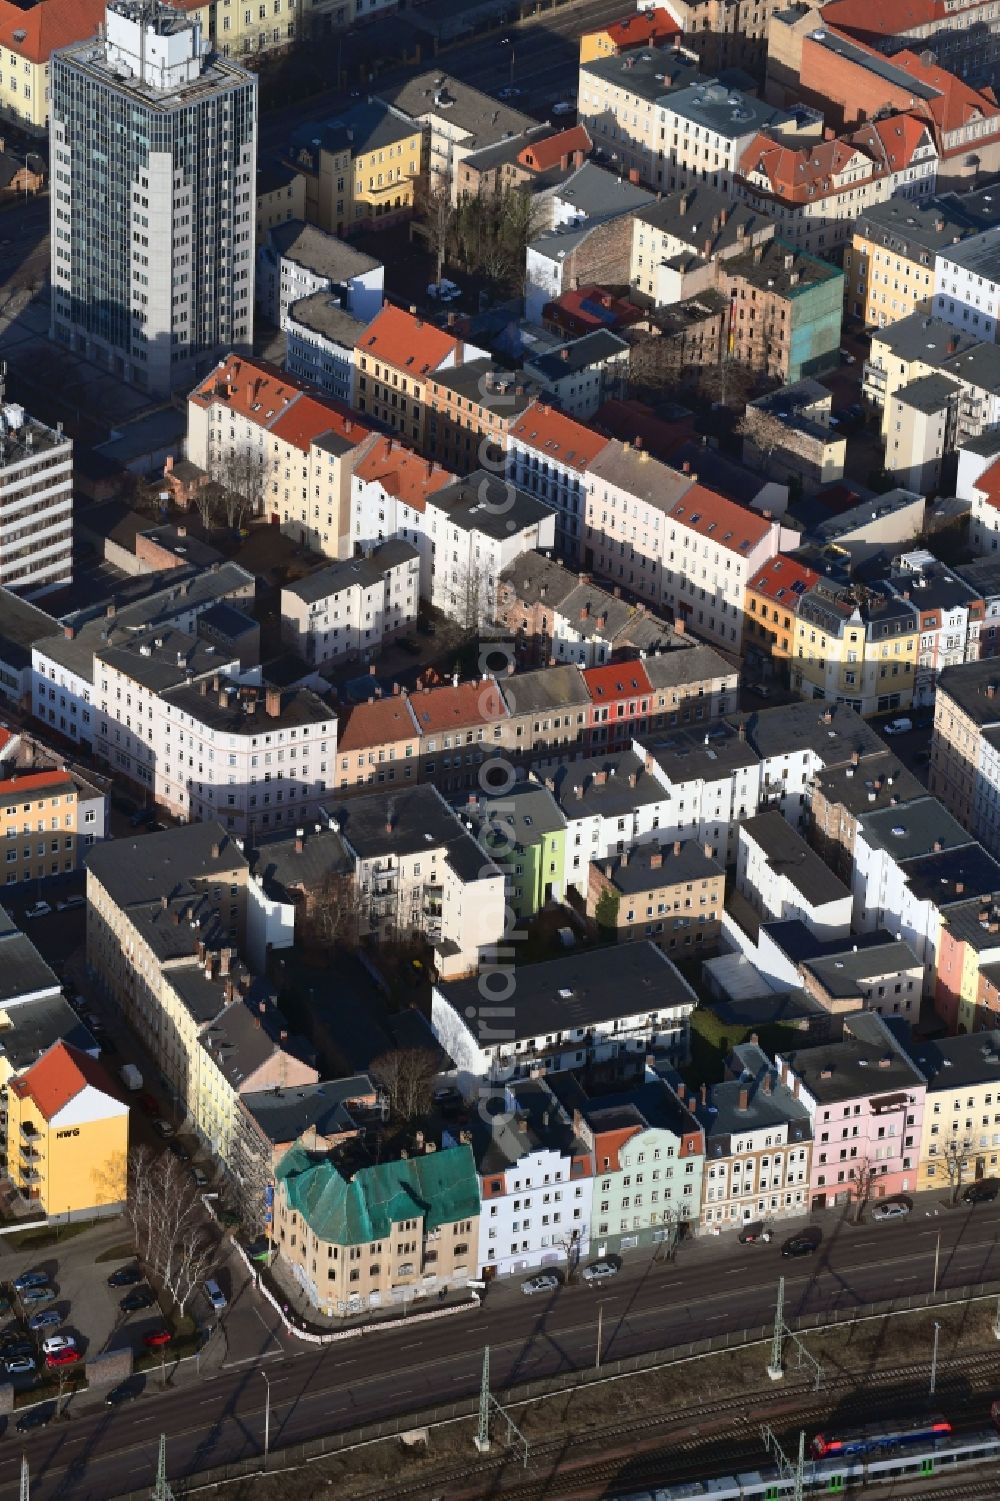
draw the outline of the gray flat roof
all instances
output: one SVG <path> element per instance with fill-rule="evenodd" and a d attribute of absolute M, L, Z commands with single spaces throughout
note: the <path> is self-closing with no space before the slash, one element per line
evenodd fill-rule
<path fill-rule="evenodd" d="M 621 54 L 607 55 L 593 59 L 580 66 L 580 74 L 588 74 L 652 103 L 677 89 L 697 80 L 707 82 L 699 72 L 697 64 L 688 57 L 672 48 L 645 47 L 641 49 L 630 49 Z"/>
<path fill-rule="evenodd" d="M 644 759 L 630 751 L 572 761 L 571 765 L 561 766 L 552 773 L 555 795 L 566 817 L 572 819 L 598 814 L 608 817 L 626 814 L 636 808 L 664 800 L 667 794 L 662 784 L 645 769 Z"/>
<path fill-rule="evenodd" d="M 803 961 L 804 967 L 812 973 L 830 995 L 837 998 L 847 998 L 857 995 L 861 982 L 908 969 L 918 971 L 922 980 L 922 965 L 906 941 L 893 941 L 871 947 L 843 950 L 839 953 Z"/>
<path fill-rule="evenodd" d="M 589 161 L 582 164 L 553 194 L 555 201 L 565 204 L 586 220 L 598 221 L 621 214 L 633 212 L 656 201 L 654 194 L 594 162 Z"/>
<path fill-rule="evenodd" d="M 375 1093 L 375 1088 L 367 1074 L 358 1074 L 350 1077 L 291 1087 L 282 1087 L 244 1094 L 241 1101 L 266 1138 L 277 1147 L 294 1142 L 308 1129 L 315 1129 L 320 1136 L 331 1135 L 354 1124 L 350 1106 L 356 1101 L 363 1101 Z"/>
<path fill-rule="evenodd" d="M 918 1040 L 913 1043 L 915 1062 L 926 1078 L 928 1094 L 966 1088 L 984 1083 L 1000 1085 L 1000 1031 L 993 1029 L 963 1035 L 932 1040 Z"/>
<path fill-rule="evenodd" d="M 471 820 L 478 838 L 488 849 L 494 840 L 500 842 L 502 858 L 511 846 L 531 847 L 542 836 L 566 829 L 566 819 L 550 790 L 539 782 L 528 781 L 515 784 L 509 791 L 490 797 L 470 795 L 470 801 L 457 808 L 460 818 Z"/>
<path fill-rule="evenodd" d="M 580 668 L 574 664 L 536 669 L 502 679 L 500 685 L 510 715 L 541 713 L 549 710 L 572 709 L 591 705 L 591 698 Z"/>
<path fill-rule="evenodd" d="M 679 729 L 645 743 L 670 782 L 676 785 L 698 780 L 716 781 L 728 778 L 735 771 L 757 765 L 760 758 L 748 741 L 741 738 L 727 723 L 712 725 L 707 731 Z"/>
<path fill-rule="evenodd" d="M 939 260 L 959 266 L 974 274 L 993 280 L 1000 278 L 1000 236 L 995 228 L 989 228 L 981 233 L 964 239 L 958 244 L 945 247 L 938 252 Z"/>
<path fill-rule="evenodd" d="M 516 987 L 504 1004 L 504 1042 L 578 1029 L 622 1017 L 679 1007 L 692 1007 L 698 1002 L 694 991 L 673 964 L 649 941 L 593 949 L 536 964 L 518 966 Z M 497 1044 L 497 1028 L 484 1007 L 477 978 L 438 986 L 439 993 L 487 1048 Z"/>
<path fill-rule="evenodd" d="M 734 139 L 791 122 L 794 117 L 787 111 L 741 91 L 735 91 L 718 82 L 704 80 L 673 91 L 665 105 L 666 110 L 724 137 Z"/>
<path fill-rule="evenodd" d="M 855 233 L 913 260 L 921 250 L 927 253 L 923 263 L 933 267 L 935 253 L 951 246 L 957 237 L 962 238 L 970 233 L 965 218 L 954 211 L 946 197 L 921 203 L 902 197 L 895 197 L 864 209 L 855 221 Z"/>
<path fill-rule="evenodd" d="M 47 639 L 59 629 L 57 620 L 38 607 L 20 598 L 9 590 L 0 588 L 0 656 L 11 666 L 17 669 L 24 669 L 31 664 L 31 649 L 37 642 Z"/>
<path fill-rule="evenodd" d="M 448 520 L 457 527 L 470 532 L 477 531 L 502 541 L 554 514 L 554 508 L 530 495 L 499 475 L 483 470 L 478 470 L 434 492 L 431 503 L 446 512 Z"/>
<path fill-rule="evenodd" d="M 349 243 L 312 225 L 300 220 L 291 220 L 269 230 L 269 238 L 281 256 L 335 283 L 345 282 L 379 269 L 382 263 Z"/>
<path fill-rule="evenodd" d="M 970 350 L 978 343 L 977 339 L 941 319 L 922 313 L 913 313 L 874 332 L 873 342 L 885 344 L 902 360 L 908 362 L 918 359 L 931 366 L 944 366 L 956 351 Z M 956 349 L 950 348 L 954 340 Z"/>
<path fill-rule="evenodd" d="M 100 1052 L 95 1039 L 62 994 L 57 992 L 15 1007 L 8 1013 L 11 1025 L 0 1034 L 0 1053 L 7 1060 L 13 1073 L 22 1073 L 56 1042 L 63 1041 L 95 1057 Z"/>
<path fill-rule="evenodd" d="M 318 889 L 328 875 L 344 875 L 353 870 L 353 860 L 348 852 L 341 834 L 334 829 L 309 823 L 305 825 L 301 841 L 295 831 L 288 829 L 260 836 L 250 855 L 253 869 L 268 889 L 286 901 L 294 900 L 296 891 Z"/>
<path fill-rule="evenodd" d="M 289 319 L 335 343 L 341 344 L 351 352 L 368 324 L 363 320 L 359 319 L 342 307 L 329 290 L 316 292 L 291 304 L 287 315 Z"/>
<path fill-rule="evenodd" d="M 816 701 L 800 701 L 761 710 L 742 718 L 747 739 L 762 758 L 811 750 L 827 765 L 849 762 L 855 752 L 865 757 L 887 751 L 885 743 L 865 720 L 852 708 L 846 705 L 821 703 Z"/>
<path fill-rule="evenodd" d="M 195 889 L 191 883 L 198 880 L 211 881 L 230 871 L 248 869 L 248 861 L 231 836 L 216 822 L 195 822 L 132 838 L 126 837 L 96 844 L 87 852 L 86 865 L 116 903 L 124 908 Z"/>
<path fill-rule="evenodd" d="M 673 843 L 637 845 L 610 861 L 595 859 L 592 863 L 607 874 L 607 864 L 611 865 L 610 880 L 617 889 L 628 895 L 678 884 L 704 880 L 724 875 L 723 867 L 708 855 L 698 839 L 682 841 L 678 852 Z"/>
<path fill-rule="evenodd" d="M 903 1052 L 890 1029 L 872 1012 L 858 1012 L 844 1018 L 844 1039 L 839 1042 L 819 1042 L 814 1046 L 784 1055 L 784 1059 L 820 1104 L 827 1104 L 862 1096 L 888 1096 L 905 1093 L 924 1084 L 923 1076 Z"/>
<path fill-rule="evenodd" d="M 841 805 L 855 816 L 886 808 L 903 806 L 926 795 L 926 788 L 915 775 L 905 768 L 890 751 L 882 755 L 868 756 L 859 766 L 841 765 L 821 769 L 817 774 L 818 785 L 827 800 Z"/>
<path fill-rule="evenodd" d="M 809 904 L 813 906 L 850 898 L 850 891 L 815 852 L 806 843 L 780 812 L 773 810 L 741 821 L 739 828 L 763 850 L 770 868 L 777 875 L 787 878 Z"/>
<path fill-rule="evenodd" d="M 498 874 L 498 868 L 487 858 L 461 820 L 432 785 L 422 784 L 385 793 L 351 797 L 342 803 L 328 802 L 324 810 L 328 818 L 334 820 L 345 845 L 364 861 L 390 856 L 410 855 L 422 850 L 446 849 L 446 857 L 464 881 Z"/>
<path fill-rule="evenodd" d="M 509 135 L 520 135 L 537 125 L 537 121 L 476 88 L 457 80 L 440 69 L 433 69 L 385 93 L 385 98 L 398 109 L 417 120 L 438 116 L 467 138 L 467 143 L 477 147 L 493 144 Z M 435 102 L 439 96 L 442 103 Z"/>
<path fill-rule="evenodd" d="M 938 676 L 937 685 L 938 691 L 947 694 L 962 712 L 980 726 L 1000 723 L 1000 662 L 992 657 L 944 668 Z M 968 577 L 969 569 L 962 569 L 963 576 Z"/>
<path fill-rule="evenodd" d="M 889 852 L 897 864 L 909 859 L 934 853 L 936 843 L 944 850 L 961 848 L 973 842 L 971 837 L 937 798 L 927 795 L 901 805 L 863 814 L 858 819 L 859 830 L 868 846 Z"/>
<path fill-rule="evenodd" d="M 369 588 L 383 579 L 387 570 L 419 559 L 419 553 L 414 545 L 393 537 L 373 550 L 370 555 L 343 560 L 319 569 L 284 587 L 282 592 L 294 595 L 305 602 L 312 603 L 354 586 Z"/>
<path fill-rule="evenodd" d="M 709 1160 L 728 1154 L 731 1138 L 748 1132 L 787 1124 L 789 1142 L 809 1141 L 812 1134 L 807 1109 L 788 1086 L 782 1083 L 777 1068 L 762 1050 L 751 1042 L 735 1047 L 728 1066 L 739 1070 L 738 1077 L 712 1085 L 704 1104 L 692 1100 L 696 1114 L 706 1133 L 706 1155 Z"/>
<path fill-rule="evenodd" d="M 957 401 L 961 388 L 958 382 L 938 371 L 914 380 L 903 386 L 896 389 L 892 399 L 915 410 L 930 414 L 942 411 L 951 402 Z"/>

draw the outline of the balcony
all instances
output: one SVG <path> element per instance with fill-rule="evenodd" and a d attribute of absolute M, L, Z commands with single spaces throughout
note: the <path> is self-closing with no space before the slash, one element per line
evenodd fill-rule
<path fill-rule="evenodd" d="M 39 1184 L 42 1180 L 41 1174 L 33 1168 L 30 1168 L 21 1170 L 21 1181 L 23 1185 Z"/>
<path fill-rule="evenodd" d="M 33 1147 L 22 1145 L 19 1150 L 19 1154 L 21 1161 L 25 1163 L 41 1162 L 44 1155 Z"/>
<path fill-rule="evenodd" d="M 20 1125 L 20 1134 L 28 1141 L 40 1139 L 40 1134 L 32 1122 L 28 1121 L 22 1121 Z"/>

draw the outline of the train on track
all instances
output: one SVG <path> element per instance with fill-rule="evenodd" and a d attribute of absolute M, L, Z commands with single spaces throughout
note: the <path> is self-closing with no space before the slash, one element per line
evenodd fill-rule
<path fill-rule="evenodd" d="M 923 1480 L 969 1466 L 1000 1464 L 1000 1401 L 992 1408 L 993 1428 L 976 1433 L 956 1435 L 945 1418 L 933 1417 L 898 1424 L 884 1423 L 864 1428 L 815 1435 L 810 1446 L 811 1458 L 805 1464 L 804 1495 L 837 1495 L 862 1487 L 902 1480 L 911 1482 L 915 1498 Z M 795 1495 L 796 1479 L 774 1467 L 700 1481 L 689 1481 L 621 1495 L 619 1501 L 724 1501 L 782 1501 Z"/>

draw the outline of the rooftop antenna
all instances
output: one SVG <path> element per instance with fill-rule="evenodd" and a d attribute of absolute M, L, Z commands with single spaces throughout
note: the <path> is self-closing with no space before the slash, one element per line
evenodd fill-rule
<path fill-rule="evenodd" d="M 167 1478 L 166 1467 L 165 1433 L 160 1434 L 156 1479 L 151 1494 L 151 1501 L 174 1501 L 174 1495 Z M 26 1500 L 22 1481 L 22 1501 Z"/>

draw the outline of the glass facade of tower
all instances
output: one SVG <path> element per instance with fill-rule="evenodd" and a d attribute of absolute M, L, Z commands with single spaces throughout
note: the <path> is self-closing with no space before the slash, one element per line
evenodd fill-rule
<path fill-rule="evenodd" d="M 128 72 L 99 39 L 54 54 L 51 69 L 52 256 L 52 335 L 124 379 L 155 394 L 189 388 L 224 350 L 249 347 L 252 336 L 256 130 L 256 79 L 237 64 L 208 54 L 192 65 L 198 75 L 164 89 Z M 189 34 L 179 45 L 201 50 L 198 31 L 172 10 L 162 25 L 176 43 L 182 25 Z M 136 11 L 140 18 L 164 16 L 165 6 Z"/>

